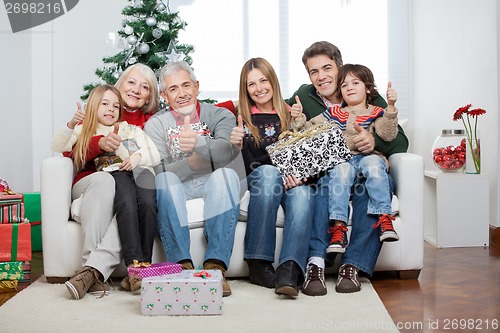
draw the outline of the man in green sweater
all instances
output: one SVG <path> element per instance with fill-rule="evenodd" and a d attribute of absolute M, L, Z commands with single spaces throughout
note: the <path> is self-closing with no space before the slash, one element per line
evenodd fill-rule
<path fill-rule="evenodd" d="M 352 226 L 349 245 L 343 255 L 335 291 L 342 293 L 357 292 L 361 289 L 357 274 L 360 270 L 371 276 L 373 272 L 381 247 L 378 231 L 372 227 L 377 221 L 377 217 L 367 215 L 368 194 L 363 189 L 364 179 L 361 179 L 352 195 Z M 312 84 L 303 84 L 286 103 L 293 105 L 297 95 L 300 99 L 304 113 L 309 120 L 320 114 L 329 107 L 341 103 L 340 97 L 337 91 L 337 78 L 338 70 L 343 64 L 340 50 L 334 44 L 324 41 L 314 43 L 304 51 L 302 59 Z M 314 296 L 325 295 L 327 291 L 324 276 L 326 249 L 330 243 L 328 209 L 328 175 L 324 175 L 317 183 L 317 190 L 315 202 L 315 213 L 312 232 L 309 244 L 309 255 L 306 278 L 302 290 L 304 294 Z M 408 145 L 408 139 L 399 125 L 397 137 L 389 143 L 382 140 L 375 134 L 361 128 L 358 135 L 354 141 L 358 150 L 364 153 L 369 153 L 375 149 L 381 152 L 387 157 L 395 153 L 406 152 Z M 380 94 L 373 104 L 385 108 L 387 104 Z M 328 258 L 332 263 L 335 258 Z"/>

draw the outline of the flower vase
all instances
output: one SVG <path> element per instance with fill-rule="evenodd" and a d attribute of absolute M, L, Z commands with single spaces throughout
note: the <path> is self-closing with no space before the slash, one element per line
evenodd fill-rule
<path fill-rule="evenodd" d="M 476 137 L 471 139 L 467 138 L 466 149 L 466 170 L 465 170 L 467 174 L 480 174 L 481 170 L 480 141 L 479 134 Z"/>

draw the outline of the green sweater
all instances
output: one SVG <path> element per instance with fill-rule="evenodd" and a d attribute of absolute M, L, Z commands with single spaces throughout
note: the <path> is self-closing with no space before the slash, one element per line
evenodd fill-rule
<path fill-rule="evenodd" d="M 295 102 L 295 96 L 299 96 L 303 109 L 305 115 L 308 120 L 320 114 L 327 109 L 327 108 L 322 99 L 318 95 L 315 87 L 311 84 L 303 84 L 293 95 L 293 96 L 286 101 L 289 105 L 293 105 Z M 401 126 L 398 125 L 398 133 L 395 139 L 389 142 L 384 141 L 375 133 L 373 133 L 375 140 L 375 149 L 387 157 L 395 153 L 399 153 L 406 152 L 408 148 L 409 142 Z M 372 103 L 375 105 L 386 109 L 387 105 L 385 100 L 380 96 Z"/>

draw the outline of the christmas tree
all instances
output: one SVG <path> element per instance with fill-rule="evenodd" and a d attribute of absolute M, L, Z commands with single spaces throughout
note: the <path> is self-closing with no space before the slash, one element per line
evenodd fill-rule
<path fill-rule="evenodd" d="M 176 41 L 180 30 L 185 28 L 187 24 L 180 19 L 177 13 L 171 13 L 167 1 L 166 5 L 162 0 L 129 0 L 129 4 L 121 11 L 125 18 L 122 23 L 122 29 L 117 32 L 120 37 L 118 44 L 119 52 L 113 56 L 103 58 L 104 67 L 96 69 L 95 73 L 103 82 L 114 85 L 125 68 L 135 63 L 139 62 L 149 66 L 158 75 L 162 66 L 169 60 L 184 60 L 190 64 L 192 60 L 189 55 L 193 50 L 193 46 L 186 44 L 180 44 Z M 86 100 L 92 89 L 102 83 L 92 83 L 84 86 L 85 93 L 81 96 L 82 100 Z"/>

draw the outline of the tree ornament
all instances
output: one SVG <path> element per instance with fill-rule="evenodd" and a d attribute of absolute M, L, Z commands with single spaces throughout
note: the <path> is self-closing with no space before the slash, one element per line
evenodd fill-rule
<path fill-rule="evenodd" d="M 150 27 L 152 27 L 156 25 L 157 21 L 154 17 L 148 17 L 146 20 L 146 24 Z"/>
<path fill-rule="evenodd" d="M 158 24 L 158 28 L 160 28 L 160 29 L 165 31 L 168 30 L 169 26 L 168 27 L 168 23 L 164 22 L 159 22 Z"/>
<path fill-rule="evenodd" d="M 136 63 L 137 62 L 137 58 L 135 57 L 131 57 L 128 61 L 129 64 L 131 65 Z"/>
<path fill-rule="evenodd" d="M 154 29 L 153 29 L 152 33 L 153 37 L 157 39 L 162 38 L 160 37 L 164 34 L 163 33 L 160 29 L 156 28 Z"/>
<path fill-rule="evenodd" d="M 121 74 L 117 71 L 114 71 L 112 75 L 115 79 L 119 79 L 120 75 Z"/>
<path fill-rule="evenodd" d="M 141 54 L 145 54 L 149 52 L 150 48 L 148 44 L 143 42 L 143 43 L 140 44 L 138 48 L 138 52 Z"/>
<path fill-rule="evenodd" d="M 128 35 L 130 35 L 134 32 L 133 28 L 129 26 L 125 26 L 124 28 L 124 32 Z"/>
<path fill-rule="evenodd" d="M 169 62 L 170 61 L 176 61 L 180 60 L 181 56 L 181 54 L 177 52 L 177 47 L 176 49 L 175 43 L 173 39 L 171 39 L 169 43 L 169 45 L 166 52 L 166 56 Z"/>
<path fill-rule="evenodd" d="M 131 45 L 135 45 L 137 42 L 138 41 L 137 36 L 133 35 L 129 35 L 131 36 L 128 36 L 126 40 L 127 40 L 127 43 Z"/>
<path fill-rule="evenodd" d="M 167 7 L 166 6 L 163 2 L 161 2 L 157 4 L 156 9 L 160 12 L 162 13 L 166 11 Z"/>

